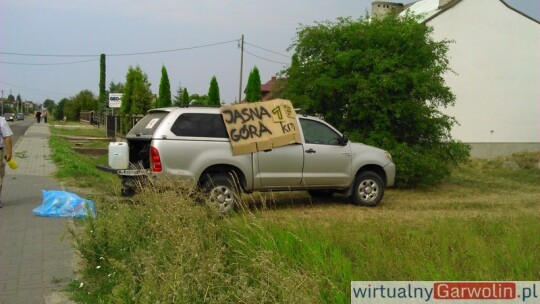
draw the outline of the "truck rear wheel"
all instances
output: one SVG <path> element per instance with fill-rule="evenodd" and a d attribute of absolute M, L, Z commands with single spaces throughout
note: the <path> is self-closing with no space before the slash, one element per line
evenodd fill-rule
<path fill-rule="evenodd" d="M 215 208 L 220 214 L 224 215 L 232 212 L 236 208 L 238 195 L 237 193 L 237 189 L 231 177 L 224 174 L 215 174 L 213 175 L 209 175 L 203 185 L 203 189 L 206 194 L 207 201 L 211 208 Z"/>
<path fill-rule="evenodd" d="M 122 188 L 121 191 L 121 195 L 125 197 L 131 197 L 135 195 L 136 193 L 135 189 L 131 188 Z"/>
<path fill-rule="evenodd" d="M 357 175 L 352 195 L 352 200 L 354 204 L 358 205 L 374 207 L 378 205 L 382 199 L 384 195 L 385 187 L 384 183 L 382 179 L 377 173 L 370 171 L 364 171 Z"/>

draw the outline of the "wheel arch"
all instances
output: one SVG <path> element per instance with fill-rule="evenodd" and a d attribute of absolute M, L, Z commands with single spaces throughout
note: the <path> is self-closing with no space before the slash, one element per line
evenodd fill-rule
<path fill-rule="evenodd" d="M 355 178 L 360 174 L 363 172 L 370 171 L 375 173 L 380 176 L 383 181 L 385 188 L 387 184 L 387 178 L 386 173 L 382 167 L 378 165 L 370 164 L 371 165 L 366 165 L 360 168 L 356 173 Z"/>
<path fill-rule="evenodd" d="M 233 178 L 236 183 L 238 183 L 242 191 L 245 191 L 247 183 L 246 177 L 242 170 L 235 166 L 226 164 L 217 164 L 209 167 L 204 170 L 201 174 L 198 180 L 197 184 L 199 187 L 203 185 L 206 180 L 208 175 L 221 174 L 227 175 L 229 174 L 233 174 Z"/>

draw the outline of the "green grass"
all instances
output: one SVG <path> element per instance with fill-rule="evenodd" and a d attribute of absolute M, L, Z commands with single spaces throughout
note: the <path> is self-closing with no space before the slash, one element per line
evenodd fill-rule
<path fill-rule="evenodd" d="M 90 125 L 84 124 L 76 124 L 73 123 L 65 125 L 61 124 L 51 125 L 51 133 L 58 135 L 75 136 L 96 137 L 106 137 L 105 131 Z"/>
<path fill-rule="evenodd" d="M 67 130 L 54 127 L 51 127 L 51 135 L 49 139 L 49 143 L 51 148 L 51 158 L 57 166 L 56 177 L 62 180 L 70 186 L 85 188 L 90 188 L 101 193 L 119 193 L 119 180 L 116 175 L 96 169 L 96 165 L 104 164 L 108 164 L 108 155 L 94 156 L 83 155 L 76 152 L 72 149 L 73 143 L 58 134 L 64 135 L 87 136 L 91 134 L 103 136 L 104 131 L 99 129 L 75 128 Z"/>
<path fill-rule="evenodd" d="M 350 299 L 350 281 L 355 280 L 536 280 L 540 277 L 540 171 L 536 165 L 540 159 L 540 154 L 528 153 L 497 160 L 474 160 L 456 169 L 445 183 L 435 187 L 411 190 L 388 189 L 382 204 L 375 208 L 363 208 L 351 205 L 345 197 L 313 200 L 305 192 L 261 193 L 242 196 L 246 208 L 234 216 L 223 219 L 195 201 L 200 201 L 193 189 L 164 180 L 128 201 L 114 196 L 99 196 L 95 198 L 99 217 L 80 222 L 73 234 L 84 262 L 78 281 L 72 282 L 70 289 L 75 300 L 85 303 L 148 303 L 152 302 L 181 303 L 348 303 Z M 51 135 L 51 144 L 55 144 L 60 178 L 70 180 L 93 179 L 89 189 L 101 191 L 121 182 L 113 175 L 99 172 L 93 167 L 96 162 L 106 163 L 106 159 L 90 159 L 70 152 L 69 143 Z M 507 168 L 508 161 L 518 164 L 518 168 Z"/>
<path fill-rule="evenodd" d="M 178 187 L 174 190 L 153 190 L 141 193 L 128 203 L 115 200 L 101 201 L 98 218 L 86 220 L 84 231 L 73 231 L 77 246 L 86 264 L 81 273 L 82 279 L 71 284 L 75 300 L 87 303 L 161 303 L 259 303 L 266 299 L 274 303 L 298 303 L 304 299 L 313 304 L 318 298 L 316 277 L 307 275 L 300 267 L 282 263 L 283 258 L 279 253 L 254 246 L 247 246 L 242 235 L 238 234 L 227 235 L 222 232 L 231 224 L 205 207 L 194 203 L 196 194 L 188 187 Z M 247 220 L 244 227 L 253 226 L 253 222 Z M 271 235 L 258 235 L 264 239 Z"/>

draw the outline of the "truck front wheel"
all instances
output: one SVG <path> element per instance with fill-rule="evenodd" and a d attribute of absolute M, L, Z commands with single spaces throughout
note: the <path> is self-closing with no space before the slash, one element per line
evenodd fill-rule
<path fill-rule="evenodd" d="M 224 215 L 229 213 L 233 211 L 236 207 L 236 201 L 238 196 L 234 182 L 227 175 L 223 174 L 216 174 L 208 176 L 206 180 L 203 185 L 203 189 L 206 194 L 207 200 L 210 207 L 215 208 L 220 214 Z"/>
<path fill-rule="evenodd" d="M 379 175 L 374 172 L 370 171 L 365 171 L 358 174 L 356 178 L 354 187 L 352 195 L 352 199 L 353 203 L 357 205 L 368 206 L 373 207 L 378 205 L 382 199 L 385 191 L 385 186 L 382 179 Z"/>

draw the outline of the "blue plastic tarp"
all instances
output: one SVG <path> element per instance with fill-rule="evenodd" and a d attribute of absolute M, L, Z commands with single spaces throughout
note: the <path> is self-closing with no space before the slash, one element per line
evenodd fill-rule
<path fill-rule="evenodd" d="M 42 190 L 43 197 L 43 201 L 41 205 L 33 209 L 33 213 L 36 215 L 46 217 L 63 217 L 84 218 L 88 216 L 88 212 L 90 212 L 90 216 L 95 217 L 96 213 L 95 207 L 92 201 L 81 198 L 75 194 L 70 192 L 55 190 Z"/>

